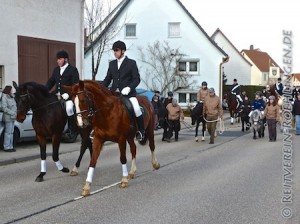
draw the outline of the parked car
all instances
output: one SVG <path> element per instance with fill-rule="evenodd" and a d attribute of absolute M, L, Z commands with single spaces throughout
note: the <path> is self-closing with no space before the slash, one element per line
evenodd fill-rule
<path fill-rule="evenodd" d="M 30 110 L 26 116 L 26 118 L 23 123 L 21 123 L 17 121 L 15 121 L 14 134 L 14 145 L 15 147 L 17 143 L 24 141 L 28 141 L 35 140 L 36 136 L 35 132 L 32 126 L 32 113 Z M 5 128 L 4 122 L 2 120 L 3 113 L 4 112 L 0 111 L 0 148 L 3 149 L 4 134 Z"/>

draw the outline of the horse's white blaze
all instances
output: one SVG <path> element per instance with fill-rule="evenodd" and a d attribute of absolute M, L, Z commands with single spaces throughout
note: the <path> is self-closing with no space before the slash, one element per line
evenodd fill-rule
<path fill-rule="evenodd" d="M 80 113 L 81 109 L 80 111 L 79 103 L 79 99 L 77 95 L 76 96 L 74 101 L 75 105 L 76 113 L 78 114 L 77 116 L 77 120 L 78 126 L 82 127 L 83 125 L 83 123 L 81 115 L 77 113 Z"/>
<path fill-rule="evenodd" d="M 92 183 L 94 172 L 94 168 L 93 167 L 89 167 L 89 168 L 86 181 L 90 183 Z"/>
<path fill-rule="evenodd" d="M 41 160 L 41 172 L 46 172 L 46 160 Z"/>
<path fill-rule="evenodd" d="M 126 164 L 122 164 L 122 169 L 123 177 L 127 177 L 128 175 L 127 165 Z"/>

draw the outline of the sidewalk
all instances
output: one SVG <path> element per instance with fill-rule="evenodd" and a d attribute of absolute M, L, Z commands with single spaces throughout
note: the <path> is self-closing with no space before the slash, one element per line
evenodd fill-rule
<path fill-rule="evenodd" d="M 17 163 L 40 158 L 40 150 L 39 146 L 36 141 L 30 141 L 32 142 L 27 142 L 19 143 L 16 148 L 16 152 L 5 152 L 2 150 L 0 150 L 0 166 L 2 166 L 10 164 Z M 80 144 L 80 140 L 81 142 L 80 135 L 75 143 L 61 143 L 60 148 L 60 154 L 62 154 L 77 151 L 79 156 Z M 186 125 L 181 125 L 182 129 L 185 129 L 191 127 L 195 127 L 193 126 L 187 126 L 191 124 L 191 118 L 186 116 L 184 121 Z M 51 156 L 52 154 L 52 146 L 50 140 L 47 145 L 46 152 L 47 150 L 47 157 Z M 155 131 L 155 135 L 159 135 L 162 136 L 163 130 L 164 129 L 160 129 Z M 224 121 L 230 120 L 229 116 L 225 111 L 224 118 L 225 116 Z M 107 142 L 104 144 L 114 144 L 111 142 Z"/>

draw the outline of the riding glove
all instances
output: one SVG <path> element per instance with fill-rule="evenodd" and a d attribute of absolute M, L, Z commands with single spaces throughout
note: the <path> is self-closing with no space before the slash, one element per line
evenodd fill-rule
<path fill-rule="evenodd" d="M 124 88 L 123 88 L 121 92 L 123 96 L 124 95 L 128 95 L 131 89 L 129 88 L 131 87 L 126 87 Z"/>
<path fill-rule="evenodd" d="M 66 93 L 65 93 L 61 95 L 64 100 L 67 100 L 69 97 L 70 96 Z"/>

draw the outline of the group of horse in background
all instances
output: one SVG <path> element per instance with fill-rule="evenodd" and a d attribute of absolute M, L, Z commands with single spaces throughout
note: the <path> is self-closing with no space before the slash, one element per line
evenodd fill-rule
<path fill-rule="evenodd" d="M 247 108 L 242 107 L 238 105 L 238 101 L 237 96 L 230 91 L 224 94 L 223 109 L 228 108 L 230 115 L 230 122 L 232 126 L 235 123 L 241 123 L 242 128 L 241 131 L 248 131 L 252 126 L 253 132 L 253 139 L 257 139 L 257 135 L 260 138 L 264 137 L 265 126 L 266 124 L 265 119 L 261 111 L 257 110 L 252 111 L 251 115 L 249 116 L 251 110 L 247 110 Z M 202 126 L 202 141 L 205 141 L 206 122 L 203 116 L 203 103 L 197 103 L 195 107 L 191 111 L 192 125 L 196 125 L 195 128 L 195 141 L 199 141 L 198 134 L 198 130 L 201 122 Z M 283 105 L 282 104 L 282 98 L 277 94 L 275 90 L 274 84 L 270 89 L 270 94 L 275 96 L 275 99 L 279 106 Z M 266 105 L 268 100 L 264 95 L 263 99 Z"/>

